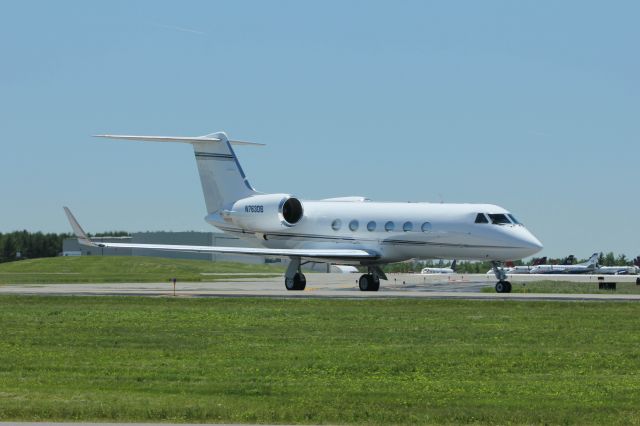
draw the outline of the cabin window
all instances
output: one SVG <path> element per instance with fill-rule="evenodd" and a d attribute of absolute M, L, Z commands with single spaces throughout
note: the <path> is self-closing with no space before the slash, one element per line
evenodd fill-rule
<path fill-rule="evenodd" d="M 389 221 L 385 223 L 385 231 L 389 232 L 393 231 L 395 226 L 393 221 Z"/>
<path fill-rule="evenodd" d="M 349 229 L 352 231 L 356 231 L 358 229 L 359 225 L 358 221 L 356 220 L 351 220 L 349 224 Z"/>
<path fill-rule="evenodd" d="M 511 223 L 508 217 L 504 214 L 488 214 L 492 224 L 502 225 L 507 224 L 511 224 Z"/>
<path fill-rule="evenodd" d="M 517 220 L 514 216 L 513 214 L 508 214 L 508 216 L 514 224 L 518 224 L 521 225 L 522 223 Z"/>
<path fill-rule="evenodd" d="M 376 222 L 374 221 L 369 221 L 367 224 L 367 230 L 371 232 L 375 231 L 376 227 Z"/>
<path fill-rule="evenodd" d="M 411 222 L 405 222 L 403 225 L 403 230 L 404 232 L 408 232 L 412 231 L 413 227 L 413 223 Z"/>
<path fill-rule="evenodd" d="M 332 222 L 331 226 L 334 231 L 338 231 L 341 227 L 342 223 L 340 219 L 336 219 Z"/>
<path fill-rule="evenodd" d="M 482 213 L 478 213 L 475 219 L 475 223 L 489 223 L 489 222 L 486 216 Z"/>
<path fill-rule="evenodd" d="M 427 232 L 431 231 L 432 227 L 430 222 L 424 222 L 421 227 L 422 232 Z"/>

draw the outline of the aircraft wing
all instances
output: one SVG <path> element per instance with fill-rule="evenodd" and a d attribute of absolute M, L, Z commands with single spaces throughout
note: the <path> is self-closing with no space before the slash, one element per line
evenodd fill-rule
<path fill-rule="evenodd" d="M 280 249 L 237 247 L 203 246 L 181 245 L 151 244 L 119 243 L 103 242 L 93 241 L 88 237 L 71 212 L 67 207 L 64 207 L 65 212 L 75 234 L 81 244 L 96 247 L 127 248 L 133 248 L 185 252 L 214 253 L 221 253 L 266 256 L 281 257 L 300 257 L 312 259 L 353 260 L 376 259 L 380 256 L 377 253 L 359 249 Z"/>
<path fill-rule="evenodd" d="M 355 249 L 275 249 L 261 248 L 239 247 L 203 246 L 179 245 L 153 244 L 118 243 L 100 242 L 95 242 L 88 240 L 92 246 L 100 247 L 149 249 L 165 251 L 193 252 L 202 253 L 218 253 L 284 257 L 295 257 L 331 259 L 374 259 L 378 257 L 376 254 L 363 250 Z"/>

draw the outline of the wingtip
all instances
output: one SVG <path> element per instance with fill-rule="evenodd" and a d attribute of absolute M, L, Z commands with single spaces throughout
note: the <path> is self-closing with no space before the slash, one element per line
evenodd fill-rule
<path fill-rule="evenodd" d="M 78 239 L 79 243 L 84 245 L 95 246 L 94 242 L 91 242 L 85 231 L 82 228 L 73 214 L 68 207 L 64 206 L 63 208 L 64 210 L 70 225 L 75 235 Z"/>

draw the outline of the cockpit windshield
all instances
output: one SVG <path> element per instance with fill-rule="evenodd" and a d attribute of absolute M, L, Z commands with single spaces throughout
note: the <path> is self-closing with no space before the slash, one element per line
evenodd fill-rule
<path fill-rule="evenodd" d="M 499 213 L 501 214 L 488 214 L 492 224 L 503 225 L 507 224 L 511 224 L 511 222 L 507 216 L 507 215 L 503 214 Z"/>
<path fill-rule="evenodd" d="M 523 224 L 517 220 L 513 214 L 508 214 L 508 216 L 514 224 L 521 225 Z"/>
<path fill-rule="evenodd" d="M 483 213 L 478 213 L 476 216 L 475 223 L 489 223 L 488 219 L 486 217 Z"/>
<path fill-rule="evenodd" d="M 506 225 L 512 224 L 519 225 L 523 224 L 517 220 L 513 214 L 509 213 L 504 214 L 502 213 L 493 213 L 495 214 L 487 213 L 477 213 L 474 222 L 477 224 L 483 224 Z"/>

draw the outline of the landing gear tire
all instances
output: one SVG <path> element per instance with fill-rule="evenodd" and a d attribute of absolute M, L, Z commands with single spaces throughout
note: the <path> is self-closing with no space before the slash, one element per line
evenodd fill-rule
<path fill-rule="evenodd" d="M 304 274 L 297 272 L 293 277 L 289 278 L 285 278 L 285 285 L 288 291 L 295 290 L 297 291 L 304 290 L 306 286 L 306 278 Z"/>
<path fill-rule="evenodd" d="M 365 274 L 360 277 L 359 282 L 359 287 L 361 291 L 378 291 L 380 286 L 380 282 L 379 278 L 375 275 L 371 274 Z"/>
<path fill-rule="evenodd" d="M 495 285 L 495 289 L 497 293 L 510 293 L 512 289 L 512 284 L 508 281 L 497 281 L 499 282 Z"/>
<path fill-rule="evenodd" d="M 380 287 L 380 280 L 378 276 L 371 274 L 372 284 L 370 291 L 378 291 Z"/>

